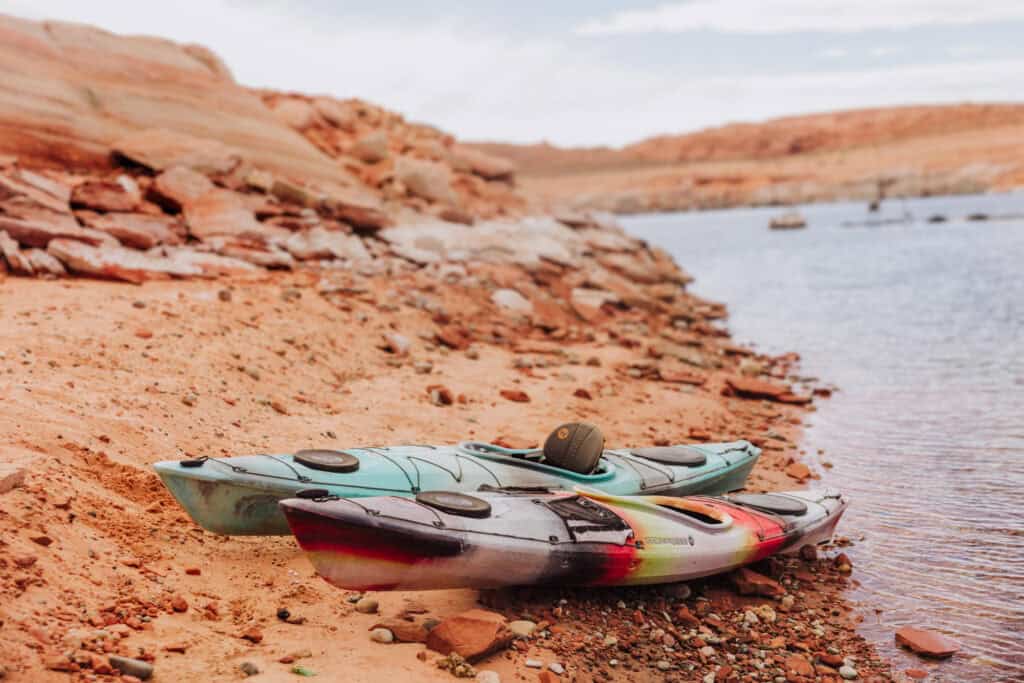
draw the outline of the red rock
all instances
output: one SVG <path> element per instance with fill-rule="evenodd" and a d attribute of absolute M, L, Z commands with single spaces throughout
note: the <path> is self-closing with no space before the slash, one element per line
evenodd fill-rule
<path fill-rule="evenodd" d="M 787 466 L 785 470 L 786 475 L 798 480 L 804 480 L 810 477 L 812 473 L 808 466 L 804 463 L 794 462 Z"/>
<path fill-rule="evenodd" d="M 197 201 L 207 193 L 215 189 L 215 185 L 204 175 L 187 167 L 175 166 L 159 174 L 154 180 L 149 192 L 149 197 L 168 210 L 175 212 L 180 212 L 187 206 Z"/>
<path fill-rule="evenodd" d="M 189 606 L 187 601 L 181 595 L 177 595 L 172 598 L 171 603 L 172 609 L 176 612 L 182 613 L 187 611 Z"/>
<path fill-rule="evenodd" d="M 242 639 L 248 640 L 254 644 L 259 644 L 263 639 L 262 631 L 255 625 L 249 627 L 241 633 L 239 637 Z"/>
<path fill-rule="evenodd" d="M 47 659 L 45 665 L 47 669 L 55 671 L 70 672 L 75 672 L 80 670 L 80 667 L 73 661 L 66 656 L 60 655 Z"/>
<path fill-rule="evenodd" d="M 843 665 L 844 660 L 841 655 L 824 652 L 821 652 L 816 655 L 819 660 L 825 664 L 834 668 L 838 668 Z"/>
<path fill-rule="evenodd" d="M 176 166 L 181 166 L 204 173 L 229 173 L 240 161 L 239 154 L 224 144 L 214 139 L 203 139 L 183 132 L 157 128 L 150 128 L 132 133 L 117 140 L 112 145 L 115 155 L 156 171 L 160 171 Z"/>
<path fill-rule="evenodd" d="M 500 391 L 500 395 L 510 401 L 523 403 L 530 402 L 530 397 L 523 390 L 512 390 L 504 389 Z"/>
<path fill-rule="evenodd" d="M 743 595 L 759 595 L 767 597 L 780 597 L 785 594 L 785 590 L 781 584 L 770 578 L 747 568 L 741 568 L 729 573 L 729 579 L 738 592 Z"/>
<path fill-rule="evenodd" d="M 442 203 L 454 203 L 455 194 L 452 188 L 451 172 L 448 167 L 440 163 L 404 156 L 398 156 L 395 163 L 395 173 L 397 178 L 406 188 L 409 194 L 430 201 Z"/>
<path fill-rule="evenodd" d="M 709 441 L 712 437 L 710 432 L 704 429 L 692 427 L 688 430 L 688 434 L 691 439 L 702 441 Z"/>
<path fill-rule="evenodd" d="M 926 671 L 921 669 L 907 669 L 904 673 L 909 677 L 918 680 L 922 680 L 926 678 L 930 673 Z"/>
<path fill-rule="evenodd" d="M 790 393 L 788 388 L 757 379 L 738 376 L 730 376 L 725 379 L 727 387 L 731 389 L 736 395 L 745 398 L 776 400 L 785 394 Z"/>
<path fill-rule="evenodd" d="M 735 678 L 733 667 L 729 665 L 724 665 L 719 668 L 715 674 L 715 683 L 725 683 L 731 679 L 735 680 Z"/>
<path fill-rule="evenodd" d="M 128 176 L 121 176 L 117 179 L 112 181 L 104 180 L 87 180 L 75 186 L 72 190 L 70 203 L 73 208 L 82 208 L 105 212 L 128 212 L 136 210 L 141 204 L 142 198 L 137 183 Z"/>
<path fill-rule="evenodd" d="M 431 630 L 426 641 L 427 647 L 443 655 L 455 652 L 469 661 L 474 661 L 505 647 L 513 640 L 514 634 L 506 627 L 506 620 L 501 614 L 479 609 L 472 609 L 444 620 Z"/>
<path fill-rule="evenodd" d="M 802 559 L 808 562 L 813 562 L 817 560 L 818 556 L 817 546 L 809 544 L 800 547 L 799 554 Z"/>
<path fill-rule="evenodd" d="M 813 400 L 813 396 L 792 394 L 791 392 L 786 392 L 776 397 L 774 400 L 783 403 L 797 405 L 803 405 L 810 404 Z"/>
<path fill-rule="evenodd" d="M 512 161 L 461 145 L 456 144 L 450 150 L 453 167 L 457 170 L 470 172 L 487 180 L 496 180 L 506 182 L 513 182 L 516 168 Z"/>
<path fill-rule="evenodd" d="M 135 336 L 141 339 L 149 339 L 153 337 L 153 332 L 147 329 L 141 328 L 135 331 Z"/>
<path fill-rule="evenodd" d="M 62 264 L 54 257 L 47 252 L 37 248 L 31 248 L 23 251 L 22 254 L 32 268 L 35 275 L 39 276 L 44 275 L 49 275 L 57 277 L 65 276 L 67 273 Z"/>
<path fill-rule="evenodd" d="M 202 241 L 215 236 L 225 236 L 249 239 L 263 242 L 273 238 L 284 240 L 292 234 L 288 230 L 260 223 L 238 194 L 229 190 L 215 188 L 185 206 L 184 213 L 189 233 Z"/>
<path fill-rule="evenodd" d="M 689 372 L 679 368 L 672 368 L 663 366 L 659 366 L 658 373 L 661 380 L 665 382 L 687 384 L 695 386 L 701 386 L 705 384 L 707 377 Z"/>
<path fill-rule="evenodd" d="M 688 607 L 682 606 L 677 609 L 675 616 L 676 621 L 686 628 L 691 629 L 695 629 L 701 627 L 701 620 L 690 611 Z"/>
<path fill-rule="evenodd" d="M 184 277 L 202 275 L 204 271 L 193 265 L 146 252 L 110 246 L 94 247 L 78 242 L 66 239 L 55 239 L 49 243 L 48 252 L 59 260 L 71 271 L 84 274 L 107 278 L 124 280 L 136 283 L 154 279 L 166 279 L 172 276 Z"/>
<path fill-rule="evenodd" d="M 50 546 L 53 542 L 53 539 L 46 535 L 38 535 L 30 537 L 31 541 L 41 546 L 46 547 Z"/>
<path fill-rule="evenodd" d="M 426 391 L 431 396 L 431 402 L 436 405 L 443 406 L 452 405 L 454 401 L 452 393 L 447 387 L 439 384 L 435 384 L 427 387 Z"/>
<path fill-rule="evenodd" d="M 72 216 L 61 220 L 18 219 L 0 215 L 0 231 L 4 231 L 12 238 L 21 245 L 40 248 L 46 248 L 52 240 L 65 238 L 82 242 L 93 245 L 110 244 L 117 244 L 116 239 L 104 233 L 79 226 Z"/>
<path fill-rule="evenodd" d="M 960 650 L 960 644 L 937 632 L 906 626 L 899 629 L 895 635 L 895 639 L 898 644 L 924 656 L 938 658 L 948 658 Z"/>
<path fill-rule="evenodd" d="M 185 234 L 184 228 L 176 217 L 135 213 L 96 214 L 89 212 L 80 212 L 79 217 L 87 226 L 112 236 L 124 245 L 139 249 L 148 249 L 159 244 L 177 245 L 181 243 Z"/>
<path fill-rule="evenodd" d="M 461 328 L 453 325 L 447 325 L 438 329 L 436 336 L 437 340 L 442 344 L 450 348 L 458 350 L 466 350 L 470 345 L 471 339 L 467 332 Z"/>
<path fill-rule="evenodd" d="M 6 260 L 7 265 L 11 272 L 17 274 L 30 276 L 34 274 L 35 270 L 27 255 L 21 252 L 19 248 L 18 243 L 11 239 L 7 232 L 0 230 L 0 261 Z"/>
<path fill-rule="evenodd" d="M 799 676 L 811 678 L 815 677 L 815 672 L 814 668 L 806 658 L 800 655 L 794 654 L 786 657 L 785 662 L 785 668 L 787 673 L 794 673 Z"/>
<path fill-rule="evenodd" d="M 591 400 L 594 398 L 591 394 L 587 389 L 583 388 L 577 388 L 574 392 L 574 396 L 587 400 Z"/>
<path fill-rule="evenodd" d="M 387 133 L 382 130 L 376 130 L 357 139 L 349 150 L 349 154 L 366 163 L 372 164 L 382 161 L 388 157 L 389 153 L 389 145 Z"/>
<path fill-rule="evenodd" d="M 191 575 L 196 576 L 201 575 L 201 570 L 197 567 L 188 567 L 184 569 L 186 575 Z"/>
<path fill-rule="evenodd" d="M 549 670 L 545 670 L 538 673 L 538 683 L 558 683 L 559 679 L 554 673 Z"/>
<path fill-rule="evenodd" d="M 852 561 L 846 553 L 840 553 L 834 558 L 833 563 L 841 573 L 849 573 L 852 568 Z"/>
<path fill-rule="evenodd" d="M 36 563 L 38 559 L 35 555 L 17 555 L 12 557 L 13 564 L 18 567 L 24 569 L 30 567 Z"/>
<path fill-rule="evenodd" d="M 186 652 L 188 648 L 188 644 L 183 642 L 173 642 L 163 646 L 163 650 L 168 652 L 172 652 L 182 654 Z"/>

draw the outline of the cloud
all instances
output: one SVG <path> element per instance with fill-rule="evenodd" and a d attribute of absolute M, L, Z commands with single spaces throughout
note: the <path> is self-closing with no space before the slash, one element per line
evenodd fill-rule
<path fill-rule="evenodd" d="M 546 139 L 561 145 L 626 144 L 654 134 L 682 132 L 729 121 L 756 120 L 784 114 L 868 106 L 972 100 L 1024 100 L 1024 60 L 955 62 L 853 71 L 830 67 L 827 71 L 767 74 L 752 54 L 743 75 L 706 76 L 701 66 L 673 63 L 633 65 L 614 52 L 600 52 L 578 39 L 517 35 L 443 18 L 414 25 L 333 15 L 313 16 L 281 2 L 241 3 L 231 0 L 181 0 L 176 3 L 124 3 L 111 0 L 25 0 L 0 6 L 23 16 L 52 17 L 89 23 L 122 33 L 149 34 L 207 45 L 224 58 L 239 81 L 248 85 L 367 99 L 398 111 L 410 119 L 432 123 L 465 139 L 533 142 Z"/>
<path fill-rule="evenodd" d="M 576 33 L 584 35 L 602 35 L 660 33 L 677 33 L 701 30 L 746 34 L 768 34 L 807 31 L 846 33 L 870 30 L 900 29 L 932 25 L 959 25 L 989 22 L 1024 20 L 1024 4 L 1018 0 L 891 0 L 884 2 L 836 0 L 693 0 L 689 2 L 663 4 L 654 8 L 618 11 L 607 16 L 586 21 L 575 28 Z"/>
<path fill-rule="evenodd" d="M 818 54 L 821 56 L 830 59 L 837 59 L 845 57 L 849 54 L 847 49 L 834 47 L 823 50 Z"/>

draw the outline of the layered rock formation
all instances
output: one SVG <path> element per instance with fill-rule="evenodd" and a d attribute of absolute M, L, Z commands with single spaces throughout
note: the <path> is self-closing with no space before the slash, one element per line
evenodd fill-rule
<path fill-rule="evenodd" d="M 875 199 L 882 196 L 918 196 L 1006 190 L 1024 186 L 1024 106 L 1004 104 L 963 105 L 873 109 L 787 117 L 754 124 L 732 124 L 685 135 L 659 136 L 619 149 L 601 148 L 565 149 L 544 145 L 477 144 L 479 150 L 502 155 L 517 163 L 526 193 L 550 205 L 607 210 L 621 213 L 780 204 L 841 199 Z"/>

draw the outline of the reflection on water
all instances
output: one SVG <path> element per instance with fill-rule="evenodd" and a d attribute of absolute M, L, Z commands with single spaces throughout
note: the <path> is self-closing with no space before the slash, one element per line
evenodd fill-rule
<path fill-rule="evenodd" d="M 963 653 L 933 668 L 932 681 L 1024 681 L 1024 219 L 969 222 L 962 218 L 975 213 L 1024 214 L 1024 195 L 942 198 L 887 203 L 883 217 L 901 217 L 906 211 L 921 220 L 870 227 L 849 226 L 870 217 L 861 203 L 804 207 L 807 230 L 780 232 L 766 229 L 776 210 L 757 209 L 636 217 L 624 221 L 631 232 L 669 250 L 696 277 L 695 292 L 729 304 L 731 329 L 738 340 L 757 342 L 765 352 L 800 351 L 803 371 L 841 388 L 809 417 L 806 445 L 834 468 L 818 467 L 825 482 L 841 487 L 853 500 L 841 530 L 857 542 L 850 552 L 860 586 L 852 594 L 864 617 L 863 633 L 901 668 L 933 666 L 897 649 L 892 633 L 904 623 L 937 629 L 963 642 Z M 946 223 L 927 223 L 922 219 L 937 213 L 951 217 Z"/>

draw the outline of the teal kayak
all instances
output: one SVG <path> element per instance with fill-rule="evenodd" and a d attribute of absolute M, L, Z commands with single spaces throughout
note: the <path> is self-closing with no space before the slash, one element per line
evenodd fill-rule
<path fill-rule="evenodd" d="M 157 462 L 154 467 L 166 486 L 194 520 L 208 531 L 228 535 L 285 535 L 291 533 L 278 501 L 303 495 L 354 498 L 389 495 L 411 497 L 422 491 L 439 490 L 469 492 L 491 489 L 528 489 L 569 490 L 579 485 L 612 495 L 665 495 L 720 494 L 742 488 L 761 451 L 747 441 L 604 451 L 592 473 L 583 474 L 543 463 L 542 451 L 509 449 L 476 441 L 443 446 L 415 445 L 352 448 L 339 451 L 301 451 L 291 455 L 256 455 Z"/>

